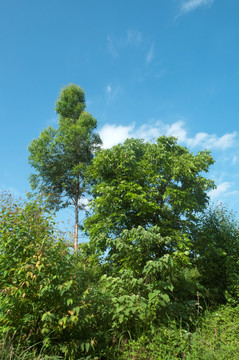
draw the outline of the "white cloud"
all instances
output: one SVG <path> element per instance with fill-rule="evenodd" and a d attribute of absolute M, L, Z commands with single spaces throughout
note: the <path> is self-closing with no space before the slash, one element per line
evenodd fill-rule
<path fill-rule="evenodd" d="M 133 137 L 140 138 L 142 138 L 146 140 L 150 140 L 157 139 L 162 133 L 160 127 L 160 122 L 156 122 L 155 124 L 144 124 L 134 131 Z"/>
<path fill-rule="evenodd" d="M 184 125 L 183 121 L 179 121 L 177 122 L 176 122 L 171 125 L 166 125 L 165 127 L 165 131 L 164 131 L 167 136 L 170 136 L 177 137 L 179 141 L 186 142 L 187 140 L 187 133 L 185 129 L 183 129 L 183 125 Z"/>
<path fill-rule="evenodd" d="M 213 139 L 214 141 L 213 147 L 215 148 L 224 149 L 228 148 L 232 146 L 237 135 L 237 133 L 235 130 L 233 133 L 229 133 L 224 135 L 221 137 L 216 139 L 216 138 L 215 134 Z"/>
<path fill-rule="evenodd" d="M 181 10 L 181 14 L 189 13 L 190 12 L 195 10 L 199 7 L 205 5 L 210 5 L 215 1 L 213 0 L 187 0 L 182 3 Z"/>
<path fill-rule="evenodd" d="M 239 192 L 237 191 L 229 191 L 233 185 L 231 182 L 223 182 L 218 185 L 216 189 L 212 190 L 208 193 L 208 196 L 212 199 L 218 199 L 219 197 L 223 197 L 237 194 Z"/>
<path fill-rule="evenodd" d="M 224 135 L 220 137 L 218 137 L 214 134 L 210 135 L 206 133 L 199 133 L 193 138 L 188 138 L 186 142 L 187 146 L 193 147 L 200 146 L 204 148 L 211 149 L 215 149 L 224 150 L 229 148 L 233 146 L 235 138 L 236 138 L 237 134 L 236 132 L 232 132 L 234 133 L 229 133 Z"/>
<path fill-rule="evenodd" d="M 127 138 L 132 137 L 131 133 L 134 128 L 134 124 L 128 126 L 124 126 L 118 125 L 120 126 L 114 125 L 106 124 L 99 132 L 101 138 L 103 142 L 103 147 L 105 148 L 109 148 L 119 143 L 120 143 L 124 142 Z"/>
<path fill-rule="evenodd" d="M 78 204 L 87 211 L 91 210 L 90 209 L 89 202 L 90 202 L 90 198 L 82 198 L 80 199 Z"/>
<path fill-rule="evenodd" d="M 160 128 L 160 122 L 156 122 L 154 125 L 150 124 L 144 124 L 137 129 L 135 129 L 135 122 L 128 126 L 118 125 L 112 124 L 114 125 L 107 124 L 103 126 L 99 133 L 103 142 L 103 148 L 109 148 L 113 146 L 123 142 L 128 138 L 139 138 L 147 140 L 151 140 L 156 139 L 163 134 Z"/>
<path fill-rule="evenodd" d="M 168 136 L 173 136 L 178 138 L 179 142 L 183 142 L 189 147 L 194 148 L 199 146 L 203 148 L 210 149 L 219 149 L 224 150 L 233 146 L 237 133 L 235 130 L 233 133 L 228 133 L 220 137 L 214 134 L 210 134 L 202 132 L 197 133 L 194 137 L 191 138 L 187 136 L 187 132 L 184 128 L 184 121 L 179 121 L 170 125 L 166 125 L 166 130 L 165 134 Z"/>
<path fill-rule="evenodd" d="M 146 140 L 153 140 L 157 138 L 162 135 L 173 136 L 177 138 L 180 143 L 184 143 L 187 147 L 192 148 L 199 147 L 203 149 L 207 149 L 226 150 L 234 145 L 237 134 L 238 132 L 228 133 L 220 137 L 214 134 L 210 134 L 202 132 L 197 133 L 194 137 L 189 137 L 185 128 L 185 125 L 183 121 L 178 121 L 170 125 L 169 124 L 165 124 L 161 121 L 155 121 L 154 123 L 142 124 L 139 128 L 135 128 L 135 124 L 133 123 L 128 126 L 119 125 L 112 124 L 114 125 L 107 124 L 100 130 L 100 134 L 104 144 L 104 147 L 108 148 L 121 142 L 125 140 L 130 137 L 139 138 L 143 138 Z"/>
<path fill-rule="evenodd" d="M 146 63 L 147 65 L 150 64 L 151 60 L 152 61 L 154 57 L 154 50 L 155 46 L 154 43 L 152 43 L 148 52 L 146 56 Z"/>

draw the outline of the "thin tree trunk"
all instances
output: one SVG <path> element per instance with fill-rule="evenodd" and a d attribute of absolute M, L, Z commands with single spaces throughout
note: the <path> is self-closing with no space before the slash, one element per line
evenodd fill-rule
<path fill-rule="evenodd" d="M 77 182 L 76 187 L 75 205 L 75 223 L 74 240 L 74 251 L 77 252 L 78 248 L 78 231 L 79 213 L 78 203 L 79 199 L 79 182 Z"/>

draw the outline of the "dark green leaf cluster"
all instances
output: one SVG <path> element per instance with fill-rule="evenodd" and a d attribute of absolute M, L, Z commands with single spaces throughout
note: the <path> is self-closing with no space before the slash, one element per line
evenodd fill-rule
<path fill-rule="evenodd" d="M 221 204 L 213 208 L 209 208 L 205 213 L 200 216 L 198 224 L 192 236 L 193 242 L 192 246 L 193 250 L 194 261 L 200 272 L 202 277 L 201 282 L 208 291 L 208 299 L 215 304 L 229 301 L 233 303 L 238 302 L 239 296 L 239 223 L 235 220 L 235 216 L 231 213 Z"/>
<path fill-rule="evenodd" d="M 55 109 L 57 113 L 58 114 L 59 114 L 61 119 L 64 120 L 65 118 L 77 120 L 82 112 L 84 111 L 85 107 L 85 95 L 83 89 L 74 84 L 72 84 L 67 87 L 63 88 L 63 89 L 60 94 L 59 99 L 57 100 Z"/>

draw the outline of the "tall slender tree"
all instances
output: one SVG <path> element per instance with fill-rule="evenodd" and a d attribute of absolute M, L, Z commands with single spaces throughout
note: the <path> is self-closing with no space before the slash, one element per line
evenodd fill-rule
<path fill-rule="evenodd" d="M 91 162 L 95 152 L 100 146 L 102 142 L 98 134 L 94 132 L 97 125 L 96 119 L 89 113 L 85 111 L 85 95 L 83 89 L 76 85 L 71 84 L 62 90 L 57 101 L 55 110 L 59 116 L 59 125 L 57 129 L 50 127 L 43 130 L 38 138 L 33 140 L 28 149 L 30 154 L 28 159 L 30 164 L 37 172 L 30 176 L 30 182 L 32 189 L 40 192 L 51 210 L 52 209 L 58 210 L 73 205 L 75 214 L 74 248 L 77 252 L 78 243 L 79 211 L 84 208 L 81 200 L 86 196 L 89 187 L 85 175 L 86 169 Z"/>

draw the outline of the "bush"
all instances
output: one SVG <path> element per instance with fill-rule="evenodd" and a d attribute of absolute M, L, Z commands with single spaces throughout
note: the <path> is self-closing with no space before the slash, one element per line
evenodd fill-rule
<path fill-rule="evenodd" d="M 239 294 L 239 262 L 238 258 L 239 248 L 239 225 L 233 214 L 229 212 L 226 208 L 221 205 L 214 208 L 210 208 L 200 217 L 197 230 L 194 234 L 193 239 L 193 246 L 194 262 L 202 275 L 201 280 L 202 284 L 207 289 L 208 297 L 208 301 L 213 304 L 222 304 L 228 301 L 238 304 Z"/>
<path fill-rule="evenodd" d="M 84 249 L 77 255 L 72 254 L 65 240 L 55 236 L 52 219 L 43 215 L 43 210 L 36 202 L 24 203 L 15 200 L 7 194 L 1 196 L 0 205 L 0 332 L 4 341 L 13 346 L 20 343 L 26 348 L 33 345 L 37 349 L 43 348 L 45 352 L 51 355 L 60 355 L 66 358 L 73 359 L 77 356 L 84 356 L 94 351 L 94 347 L 103 325 L 99 314 L 102 308 L 103 296 L 98 296 L 97 286 L 92 286 L 92 269 L 89 259 L 85 259 Z"/>
<path fill-rule="evenodd" d="M 192 333 L 180 327 L 178 327 L 172 322 L 170 326 L 158 328 L 154 334 L 144 334 L 136 340 L 122 341 L 119 351 L 115 358 L 118 360 L 126 360 L 130 359 L 139 360 L 161 360 L 171 360 L 175 359 L 194 360 L 220 360 L 229 359 L 234 360 L 238 359 L 239 345 L 239 307 L 235 308 L 227 306 L 219 309 L 213 313 L 207 312 L 200 323 L 202 323 L 197 325 L 197 329 Z"/>

